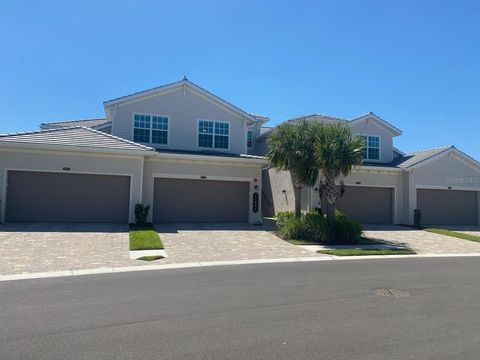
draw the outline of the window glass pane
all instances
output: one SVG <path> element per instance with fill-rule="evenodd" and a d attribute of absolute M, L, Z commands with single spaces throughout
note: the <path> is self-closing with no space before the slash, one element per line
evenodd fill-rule
<path fill-rule="evenodd" d="M 159 144 L 167 144 L 168 140 L 168 133 L 167 131 L 159 130 L 152 130 L 152 143 Z"/>
<path fill-rule="evenodd" d="M 213 146 L 213 135 L 205 134 L 200 133 L 198 139 L 199 147 L 205 147 L 212 148 Z"/>
<path fill-rule="evenodd" d="M 379 160 L 379 149 L 377 148 L 369 148 L 368 151 L 368 158 L 374 160 Z"/>
<path fill-rule="evenodd" d="M 248 131 L 247 134 L 247 145 L 248 147 L 252 147 L 252 131 Z"/>
<path fill-rule="evenodd" d="M 134 131 L 134 141 L 137 142 L 149 143 L 150 141 L 150 130 L 144 129 L 139 129 L 135 128 Z"/>
<path fill-rule="evenodd" d="M 375 136 L 369 136 L 368 139 L 368 147 L 378 148 L 379 146 L 379 137 Z"/>
<path fill-rule="evenodd" d="M 229 133 L 229 124 L 227 123 L 216 122 L 215 125 L 215 134 L 222 135 L 228 135 Z"/>
<path fill-rule="evenodd" d="M 155 129 L 164 130 L 168 130 L 168 119 L 167 117 L 153 116 L 152 119 L 152 128 Z"/>
<path fill-rule="evenodd" d="M 137 128 L 146 129 L 150 129 L 150 116 L 146 115 L 140 115 L 136 114 L 134 117 L 134 127 Z"/>
<path fill-rule="evenodd" d="M 224 149 L 228 149 L 228 136 L 219 135 L 215 135 L 215 148 Z"/>
<path fill-rule="evenodd" d="M 209 121 L 199 121 L 199 133 L 202 134 L 213 134 L 213 122 Z"/>

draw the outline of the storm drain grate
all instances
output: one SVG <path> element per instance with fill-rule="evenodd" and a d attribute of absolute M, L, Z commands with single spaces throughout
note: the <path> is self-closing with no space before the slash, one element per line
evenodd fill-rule
<path fill-rule="evenodd" d="M 380 296 L 389 297 L 408 297 L 412 295 L 407 291 L 398 289 L 392 289 L 381 288 L 373 290 L 373 294 Z"/>

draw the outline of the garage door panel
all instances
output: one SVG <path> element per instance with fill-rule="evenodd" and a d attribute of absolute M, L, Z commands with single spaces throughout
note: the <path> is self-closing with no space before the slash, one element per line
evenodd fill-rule
<path fill-rule="evenodd" d="M 343 211 L 352 219 L 361 223 L 380 224 L 392 224 L 393 194 L 393 188 L 350 186 L 345 186 L 345 191 L 343 196 L 337 199 L 337 208 Z"/>
<path fill-rule="evenodd" d="M 247 182 L 226 181 L 179 179 L 172 179 L 156 178 L 154 186 L 154 203 L 153 218 L 154 222 L 248 222 L 248 203 L 249 185 Z"/>
<path fill-rule="evenodd" d="M 417 189 L 417 208 L 421 209 L 422 219 L 422 223 L 428 225 L 478 225 L 478 211 L 477 192 L 473 191 L 447 190 L 431 189 Z"/>
<path fill-rule="evenodd" d="M 9 171 L 8 176 L 6 219 L 11 222 L 128 222 L 130 191 L 130 178 L 126 176 L 55 173 L 16 171 Z"/>

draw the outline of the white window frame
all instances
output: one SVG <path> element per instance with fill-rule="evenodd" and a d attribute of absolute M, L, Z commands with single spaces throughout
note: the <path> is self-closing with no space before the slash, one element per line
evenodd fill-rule
<path fill-rule="evenodd" d="M 376 161 L 380 161 L 381 155 L 381 137 L 377 135 L 361 134 L 357 134 L 357 136 L 363 137 L 367 137 L 365 146 L 367 153 L 367 157 L 365 158 L 363 158 L 363 160 Z M 378 138 L 378 151 L 379 154 L 378 159 L 372 158 L 369 157 L 369 153 L 368 151 L 369 147 L 368 143 L 369 139 L 369 137 L 374 137 Z M 377 149 L 377 148 L 373 148 L 372 146 L 372 149 Z"/>
<path fill-rule="evenodd" d="M 170 117 L 166 115 L 158 114 L 144 113 L 134 112 L 136 113 L 132 113 L 132 141 L 136 142 L 134 137 L 135 123 L 135 115 L 136 115 L 150 116 L 150 133 L 149 142 L 139 142 L 137 143 L 144 144 L 160 146 L 169 146 L 170 144 Z M 154 116 L 167 118 L 167 142 L 166 144 L 158 143 L 153 143 L 152 141 L 153 135 L 153 131 L 155 130 L 160 131 L 164 131 L 166 130 L 153 129 L 153 121 L 152 117 Z"/>
<path fill-rule="evenodd" d="M 197 119 L 196 130 L 196 136 L 197 148 L 200 149 L 205 149 L 217 151 L 230 151 L 231 129 L 231 122 L 229 121 L 216 120 L 206 119 Z M 213 135 L 212 147 L 208 147 L 200 146 L 199 143 L 199 136 L 200 134 L 199 129 L 199 125 L 200 121 L 214 122 L 213 123 L 213 132 L 212 137 Z M 227 141 L 228 147 L 226 148 L 216 148 L 215 145 L 215 123 L 221 123 L 228 124 L 228 143 Z"/>

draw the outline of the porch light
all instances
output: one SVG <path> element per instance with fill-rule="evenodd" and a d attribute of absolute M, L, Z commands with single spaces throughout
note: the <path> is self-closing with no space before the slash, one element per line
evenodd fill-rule
<path fill-rule="evenodd" d="M 200 179 L 204 180 L 208 178 L 205 176 L 200 176 Z"/>
<path fill-rule="evenodd" d="M 63 170 L 66 171 L 70 171 L 70 167 L 63 167 Z"/>

